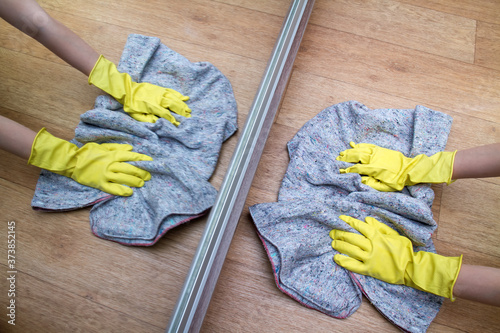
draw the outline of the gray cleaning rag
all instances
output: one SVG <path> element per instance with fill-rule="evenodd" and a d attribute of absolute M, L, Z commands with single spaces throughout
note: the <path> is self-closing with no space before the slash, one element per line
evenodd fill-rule
<path fill-rule="evenodd" d="M 357 232 L 340 219 L 339 215 L 349 215 L 362 220 L 367 216 L 372 216 L 411 239 L 415 245 L 414 249 L 435 252 L 431 236 L 436 227 L 431 210 L 434 194 L 428 183 L 404 188 L 402 192 L 379 192 L 361 183 L 361 176 L 357 174 L 340 174 L 338 169 L 353 165 L 335 159 L 341 151 L 350 148 L 349 142 L 374 144 L 401 152 L 410 157 L 420 154 L 432 154 L 444 150 L 452 121 L 448 115 L 418 105 L 414 110 L 392 109 L 371 110 L 358 102 L 350 101 L 329 107 L 305 124 L 288 144 L 290 161 L 279 192 L 278 202 L 258 204 L 250 207 L 250 212 L 272 265 L 276 283 L 282 291 L 304 305 L 337 318 L 345 318 L 355 312 L 360 305 L 362 293 L 389 320 L 403 330 L 410 332 L 425 332 L 439 311 L 443 298 L 401 285 L 393 285 L 370 277 L 349 272 L 335 263 L 332 258 L 337 252 L 331 246 L 330 230 L 335 229 Z"/>
<path fill-rule="evenodd" d="M 109 96 L 98 96 L 93 110 L 84 113 L 75 131 L 74 143 L 80 146 L 89 142 L 103 143 L 108 142 L 132 144 L 134 151 L 153 157 L 154 161 L 129 162 L 150 172 L 153 178 L 142 187 L 134 189 L 134 194 L 129 197 L 112 196 L 99 190 L 82 185 L 69 178 L 46 171 L 41 172 L 32 203 L 34 209 L 53 211 L 71 210 L 91 206 L 90 217 L 91 230 L 96 236 L 128 245 L 152 245 L 169 229 L 203 214 L 213 205 L 217 191 L 208 181 L 215 168 L 223 141 L 229 138 L 237 129 L 237 108 L 231 85 L 225 76 L 210 63 L 202 62 L 193 63 L 162 44 L 158 38 L 133 34 L 128 37 L 118 68 L 122 72 L 126 72 L 137 82 L 147 82 L 174 89 L 191 98 L 186 102 L 192 110 L 192 117 L 186 118 L 173 114 L 180 122 L 178 128 L 163 118 L 151 123 L 136 121 L 123 111 L 122 105 Z"/>

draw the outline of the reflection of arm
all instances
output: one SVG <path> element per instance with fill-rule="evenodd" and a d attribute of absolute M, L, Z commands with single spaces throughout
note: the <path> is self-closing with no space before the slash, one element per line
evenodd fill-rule
<path fill-rule="evenodd" d="M 454 162 L 452 179 L 470 178 L 496 177 L 500 176 L 500 143 L 499 143 L 476 147 L 465 150 L 457 151 Z"/>
<path fill-rule="evenodd" d="M 454 296 L 495 306 L 500 306 L 500 269 L 496 268 L 480 266 L 468 265 L 463 264 L 462 266 L 454 288 Z"/>
<path fill-rule="evenodd" d="M 2 116 L 0 116 L 0 149 L 5 150 L 27 160 L 29 159 L 31 153 L 31 149 L 36 133 L 33 131 L 16 122 Z"/>
<path fill-rule="evenodd" d="M 69 64 L 83 73 L 88 76 L 100 55 L 94 50 L 83 40 L 68 28 L 48 15 L 38 4 L 35 0 L 0 0 L 0 16 L 9 23 L 28 35 L 32 37 Z"/>

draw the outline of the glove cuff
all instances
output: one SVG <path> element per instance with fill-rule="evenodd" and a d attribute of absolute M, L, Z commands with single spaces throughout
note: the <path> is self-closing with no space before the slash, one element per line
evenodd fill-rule
<path fill-rule="evenodd" d="M 127 94 L 127 86 L 131 86 L 132 80 L 128 74 L 119 72 L 115 64 L 107 59 L 102 55 L 100 55 L 91 72 L 88 78 L 88 83 L 94 85 L 112 96 L 122 104 L 124 104 L 125 97 Z"/>
<path fill-rule="evenodd" d="M 413 164 L 409 169 L 405 183 L 406 187 L 420 183 L 445 183 L 450 184 L 453 182 L 452 178 L 454 162 L 456 151 L 452 152 L 439 152 L 429 157 L 425 155 L 415 156 Z"/>
<path fill-rule="evenodd" d="M 449 185 L 450 184 L 456 181 L 452 179 L 454 167 L 455 158 L 457 151 L 456 149 L 454 152 L 448 153 L 452 156 L 448 157 L 451 159 L 450 166 L 450 172 L 449 177 L 446 183 Z"/>
<path fill-rule="evenodd" d="M 27 163 L 29 165 L 39 166 L 34 163 L 37 163 L 38 156 L 38 152 L 35 148 L 36 143 L 37 143 L 40 136 L 45 136 L 43 135 L 49 134 L 45 127 L 43 127 L 36 135 L 34 139 L 32 144 L 30 156 Z"/>
<path fill-rule="evenodd" d="M 463 259 L 463 255 L 460 255 L 460 257 L 456 257 L 457 260 L 458 258 L 458 262 L 455 264 L 459 266 L 458 267 L 456 270 L 456 273 L 453 279 L 453 282 L 451 286 L 450 295 L 449 299 L 453 302 L 455 301 L 455 297 L 453 295 L 453 290 L 459 275 L 461 268 Z"/>
<path fill-rule="evenodd" d="M 71 177 L 76 161 L 74 157 L 78 149 L 77 146 L 67 141 L 55 137 L 48 132 L 46 128 L 42 128 L 36 135 L 32 145 L 30 157 L 28 160 L 28 164 L 35 166 L 69 177 Z"/>
<path fill-rule="evenodd" d="M 405 271 L 405 285 L 427 292 L 448 298 L 453 301 L 456 299 L 453 296 L 453 289 L 459 274 L 462 262 L 462 255 L 459 257 L 447 257 L 424 251 L 420 251 L 415 254 L 414 259 L 407 267 Z"/>
<path fill-rule="evenodd" d="M 101 61 L 103 58 L 105 59 L 103 55 L 100 55 L 98 59 L 94 65 L 92 70 L 89 75 L 88 80 L 88 84 L 90 85 L 94 84 L 92 82 L 95 75 L 94 72 L 98 71 L 96 69 L 101 62 Z"/>

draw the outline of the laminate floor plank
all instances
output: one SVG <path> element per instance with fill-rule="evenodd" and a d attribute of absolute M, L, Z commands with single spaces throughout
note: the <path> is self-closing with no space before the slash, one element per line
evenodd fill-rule
<path fill-rule="evenodd" d="M 476 56 L 475 63 L 482 66 L 498 70 L 500 69 L 500 24 L 493 24 L 482 22 L 478 22 L 477 31 Z"/>
<path fill-rule="evenodd" d="M 479 20 L 486 22 L 500 24 L 500 10 L 498 7 L 498 2 L 495 0 L 439 0 L 400 0 L 400 2 L 407 3 L 441 12 L 452 14 L 458 16 Z"/>
<path fill-rule="evenodd" d="M 16 310 L 15 327 L 0 320 L 0 331 L 5 332 L 33 332 L 42 333 L 65 332 L 79 332 L 98 333 L 108 331 L 110 326 L 121 328 L 119 332 L 141 333 L 164 332 L 164 328 L 152 325 L 144 318 L 135 318 L 102 305 L 94 301 L 90 295 L 82 296 L 71 293 L 61 289 L 50 282 L 45 282 L 24 273 L 18 273 L 16 283 L 19 288 L 16 296 L 18 300 Z M 3 291 L 7 286 L 7 279 L 1 279 L 0 287 Z M 6 266 L 0 265 L 0 269 L 6 270 Z M 39 311 L 32 311 L 33 307 Z"/>
<path fill-rule="evenodd" d="M 456 182 L 447 187 L 443 188 L 438 239 L 445 240 L 456 244 L 460 244 L 460 249 L 467 248 L 486 254 L 496 256 L 500 263 L 500 250 L 498 246 L 498 240 L 500 237 L 500 229 L 498 222 L 500 219 L 500 198 L 497 193 L 500 193 L 500 185 L 487 182 L 480 179 L 464 179 Z M 468 264 L 475 264 L 471 262 Z"/>

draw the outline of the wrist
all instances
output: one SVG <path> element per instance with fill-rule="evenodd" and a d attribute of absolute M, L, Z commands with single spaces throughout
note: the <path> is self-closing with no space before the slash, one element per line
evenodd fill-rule
<path fill-rule="evenodd" d="M 462 262 L 462 256 L 458 257 L 447 257 L 424 251 L 416 252 L 412 261 L 408 265 L 405 271 L 405 285 L 427 292 L 448 298 L 454 301 L 453 290 L 459 274 Z"/>
<path fill-rule="evenodd" d="M 78 150 L 77 146 L 65 140 L 53 136 L 43 127 L 36 135 L 32 145 L 30 157 L 27 163 L 71 178 L 72 171 L 76 164 L 75 155 Z"/>
<path fill-rule="evenodd" d="M 421 155 L 416 156 L 414 159 L 413 167 L 409 170 L 405 185 L 408 186 L 414 185 L 420 183 L 445 183 L 450 184 L 453 182 L 452 178 L 454 162 L 456 151 L 452 152 L 440 152 L 431 156 Z"/>
<path fill-rule="evenodd" d="M 127 93 L 126 87 L 131 85 L 132 80 L 128 74 L 119 72 L 115 64 L 107 59 L 102 55 L 100 55 L 88 77 L 88 83 L 93 85 L 109 94 L 122 104 L 123 104 Z"/>
<path fill-rule="evenodd" d="M 92 82 L 97 74 L 94 74 L 100 69 L 97 69 L 101 61 L 104 57 L 103 55 L 99 55 L 99 56 L 93 67 L 88 76 L 88 83 L 89 85 L 93 84 Z"/>

